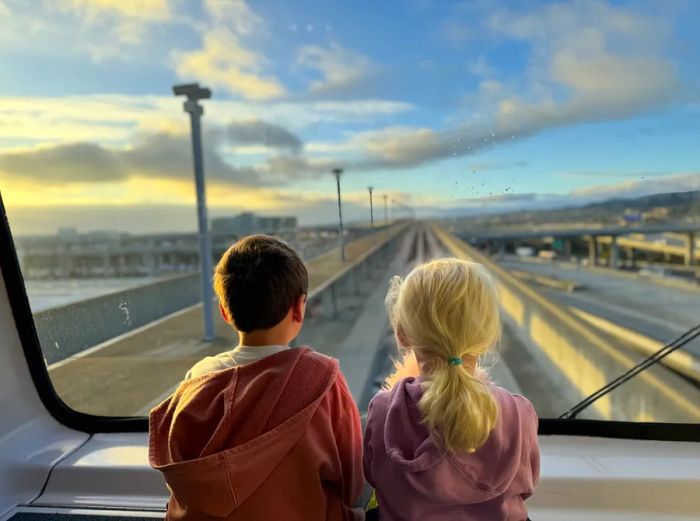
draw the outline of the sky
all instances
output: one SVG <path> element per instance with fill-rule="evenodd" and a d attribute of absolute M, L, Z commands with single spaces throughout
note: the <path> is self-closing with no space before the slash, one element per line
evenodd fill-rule
<path fill-rule="evenodd" d="M 363 221 L 369 216 L 367 187 L 373 185 L 378 216 L 383 218 L 382 196 L 413 207 L 422 216 L 537 208 L 700 188 L 700 32 L 700 5 L 693 1 L 442 1 L 432 0 L 340 1 L 146 0 L 0 0 L 0 187 L 14 233 L 53 233 L 57 228 L 118 229 L 132 232 L 189 231 L 197 227 L 188 118 L 171 89 L 174 84 L 197 81 L 213 90 L 213 99 L 203 101 L 204 157 L 210 217 L 233 215 L 242 211 L 297 215 L 302 224 L 331 223 L 337 218 L 335 182 L 330 170 L 342 167 L 343 212 L 348 220 Z"/>

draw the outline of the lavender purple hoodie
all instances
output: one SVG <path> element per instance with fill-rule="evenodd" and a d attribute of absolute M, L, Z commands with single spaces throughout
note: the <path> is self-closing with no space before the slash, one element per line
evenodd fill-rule
<path fill-rule="evenodd" d="M 448 454 L 433 442 L 427 429 L 422 423 L 418 403 L 422 393 L 420 378 L 409 377 L 400 381 L 389 391 L 379 392 L 372 400 L 368 409 L 364 442 L 364 470 L 367 481 L 375 487 L 382 521 L 439 520 L 456 520 L 523 521 L 527 519 L 525 500 L 531 495 L 539 479 L 539 450 L 537 440 L 537 415 L 531 403 L 522 396 L 514 395 L 499 387 L 493 386 L 492 391 L 499 405 L 500 416 L 495 428 L 485 444 L 473 453 Z"/>

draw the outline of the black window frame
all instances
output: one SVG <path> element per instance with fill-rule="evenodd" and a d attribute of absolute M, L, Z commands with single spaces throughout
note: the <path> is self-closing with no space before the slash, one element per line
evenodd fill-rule
<path fill-rule="evenodd" d="M 34 385 L 44 406 L 57 421 L 70 428 L 87 433 L 103 433 L 148 432 L 148 419 L 133 417 L 107 417 L 88 414 L 70 408 L 59 396 L 52 385 L 34 323 L 32 314 L 16 252 L 4 203 L 0 191 L 0 271 L 3 278 L 17 330 Z M 540 417 L 538 433 L 545 436 L 557 435 L 665 441 L 700 442 L 700 423 L 649 423 L 580 419 L 566 420 Z"/>

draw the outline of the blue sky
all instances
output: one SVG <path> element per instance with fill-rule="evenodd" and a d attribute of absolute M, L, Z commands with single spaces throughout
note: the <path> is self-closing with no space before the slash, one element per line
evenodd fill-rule
<path fill-rule="evenodd" d="M 132 231 L 192 230 L 195 223 L 187 209 L 194 202 L 186 118 L 169 88 L 175 83 L 196 80 L 214 89 L 214 99 L 205 103 L 206 153 L 209 201 L 213 217 L 245 210 L 297 214 L 304 223 L 334 220 L 334 184 L 328 170 L 337 165 L 346 168 L 343 185 L 349 218 L 366 219 L 368 185 L 416 207 L 424 216 L 462 209 L 513 209 L 527 205 L 584 203 L 591 200 L 700 188 L 699 70 L 700 8 L 693 1 L 443 2 L 424 0 L 379 2 L 176 0 L 77 0 L 37 1 L 0 0 L 0 187 L 18 233 L 49 232 L 61 224 L 86 229 L 114 226 Z"/>

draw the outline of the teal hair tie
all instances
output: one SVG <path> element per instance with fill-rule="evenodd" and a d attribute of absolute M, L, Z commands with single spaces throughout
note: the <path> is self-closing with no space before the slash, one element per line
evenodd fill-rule
<path fill-rule="evenodd" d="M 456 357 L 454 358 L 448 358 L 448 364 L 457 366 L 458 365 L 462 365 L 463 363 L 463 361 L 461 357 Z"/>

